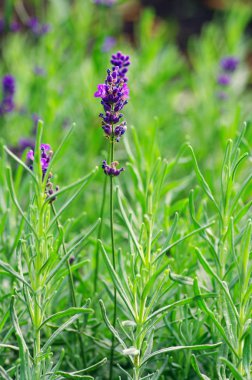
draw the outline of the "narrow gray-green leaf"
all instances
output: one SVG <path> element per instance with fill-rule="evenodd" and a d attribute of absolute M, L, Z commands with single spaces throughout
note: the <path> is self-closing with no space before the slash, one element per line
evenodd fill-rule
<path fill-rule="evenodd" d="M 111 277 L 118 292 L 124 301 L 128 309 L 134 318 L 135 315 L 133 307 L 132 309 L 131 303 L 129 300 L 122 284 L 109 259 L 105 249 L 101 241 L 99 240 L 100 245 L 102 249 L 103 256 L 107 267 L 110 273 Z"/>
<path fill-rule="evenodd" d="M 39 327 L 39 329 L 40 329 L 46 324 L 49 322 L 54 322 L 59 319 L 62 318 L 73 315 L 83 313 L 92 313 L 94 309 L 88 308 L 85 309 L 81 307 L 71 307 L 66 310 L 62 311 L 60 311 L 50 316 L 46 319 L 43 322 Z"/>
<path fill-rule="evenodd" d="M 44 345 L 42 349 L 43 352 L 45 353 L 47 349 L 51 346 L 52 343 L 65 329 L 76 321 L 82 314 L 82 312 L 77 314 L 76 314 L 63 324 L 53 333 Z M 84 307 L 83 309 L 85 309 Z"/>
<path fill-rule="evenodd" d="M 28 282 L 17 272 L 7 263 L 6 263 L 1 260 L 0 261 L 0 267 L 4 269 L 5 271 L 9 273 L 15 278 L 20 281 L 32 290 L 32 289 Z"/>
<path fill-rule="evenodd" d="M 181 350 L 190 350 L 194 351 L 201 350 L 210 350 L 218 347 L 222 344 L 220 341 L 219 343 L 213 344 L 191 345 L 193 346 L 177 346 L 165 348 L 159 350 L 154 352 L 147 357 L 145 359 L 141 364 L 142 367 L 147 361 L 156 356 L 162 354 L 176 351 Z"/>
<path fill-rule="evenodd" d="M 236 380 L 244 380 L 244 377 L 239 373 L 237 369 L 230 361 L 223 357 L 220 357 L 219 360 L 223 362 L 229 369 Z"/>

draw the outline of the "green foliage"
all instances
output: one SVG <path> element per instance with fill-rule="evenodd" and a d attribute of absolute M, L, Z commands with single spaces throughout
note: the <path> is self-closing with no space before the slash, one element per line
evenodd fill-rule
<path fill-rule="evenodd" d="M 0 75 L 13 74 L 16 80 L 15 111 L 0 116 L 0 376 L 4 380 L 116 379 L 129 380 L 211 380 L 250 380 L 252 372 L 251 294 L 251 231 L 251 98 L 249 57 L 251 42 L 248 25 L 252 15 L 250 5 L 242 1 L 226 2 L 225 9 L 216 13 L 211 21 L 203 26 L 201 33 L 189 39 L 186 52 L 180 52 L 176 40 L 178 27 L 174 20 L 160 20 L 150 8 L 141 9 L 130 35 L 125 34 L 136 3 L 122 0 L 112 7 L 95 5 L 91 0 L 81 1 L 54 0 L 46 5 L 34 0 L 31 9 L 41 21 L 52 24 L 48 34 L 35 37 L 25 26 L 20 33 L 6 32 L 0 35 Z M 98 83 L 103 83 L 111 54 L 120 49 L 131 57 L 129 76 L 130 99 L 125 111 L 128 127 L 127 133 L 115 147 L 115 156 L 127 170 L 114 180 L 114 207 L 113 212 L 114 244 L 111 244 L 109 185 L 99 167 L 108 154 L 98 116 L 101 109 L 93 95 Z M 226 100 L 220 97 L 223 88 L 216 81 L 221 72 L 220 61 L 224 56 L 236 56 L 240 61 L 237 69 L 231 76 L 231 85 L 225 88 Z M 28 18 L 27 3 L 22 1 L 7 1 L 3 14 L 8 25 L 15 17 L 25 24 Z M 19 138 L 35 138 L 35 161 L 31 169 L 26 159 L 27 149 L 21 152 Z M 40 143 L 49 143 L 54 152 L 46 173 L 41 174 Z M 113 50 L 104 51 L 104 43 L 107 36 L 117 38 Z M 48 181 L 60 186 L 57 192 L 48 194 Z M 34 67 L 44 68 L 45 74 L 34 74 Z M 32 117 L 36 113 L 42 120 L 35 126 Z M 111 362 L 111 346 L 115 350 Z"/>

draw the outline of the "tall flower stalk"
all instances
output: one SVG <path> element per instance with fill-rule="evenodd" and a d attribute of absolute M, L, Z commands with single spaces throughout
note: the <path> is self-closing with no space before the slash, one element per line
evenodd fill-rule
<path fill-rule="evenodd" d="M 118 169 L 117 167 L 119 163 L 114 160 L 114 153 L 115 143 L 120 141 L 120 139 L 127 129 L 125 121 L 122 121 L 123 117 L 122 110 L 128 101 L 129 91 L 127 83 L 128 79 L 126 76 L 130 63 L 129 56 L 126 56 L 119 51 L 117 54 L 113 55 L 111 59 L 112 69 L 107 70 L 107 76 L 104 84 L 99 84 L 94 96 L 100 98 L 104 111 L 100 116 L 102 120 L 102 128 L 105 134 L 105 137 L 110 141 L 110 151 L 109 155 L 110 163 L 109 165 L 106 160 L 103 161 L 102 166 L 105 175 L 109 176 L 110 184 L 110 203 L 109 201 L 110 217 L 111 249 L 112 255 L 112 262 L 114 270 L 116 270 L 115 243 L 114 232 L 114 204 L 113 197 L 114 193 L 113 182 L 113 177 L 117 176 L 125 169 L 123 168 Z M 113 370 L 114 348 L 115 343 L 113 333 L 112 338 L 110 358 L 110 380 L 113 376 Z M 113 327 L 115 327 L 117 314 L 117 296 L 116 289 L 114 286 L 114 304 Z M 96 268 L 96 281 L 98 272 Z M 98 265 L 98 259 L 96 265 Z"/>

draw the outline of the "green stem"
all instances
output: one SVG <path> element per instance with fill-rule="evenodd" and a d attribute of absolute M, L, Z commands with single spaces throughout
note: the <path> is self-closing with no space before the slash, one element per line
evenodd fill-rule
<path fill-rule="evenodd" d="M 113 176 L 110 176 L 110 223 L 111 237 L 112 259 L 113 267 L 116 271 L 115 253 L 114 232 L 114 225 L 113 204 Z M 110 374 L 109 376 L 110 380 L 112 380 L 113 376 L 113 367 L 114 351 L 115 339 L 113 333 L 112 335 L 111 349 L 110 356 Z M 117 309 L 117 298 L 116 289 L 114 286 L 114 307 L 113 324 L 114 329 L 116 325 Z M 110 157 L 110 164 L 113 162 L 114 158 L 114 142 L 113 137 L 111 142 Z"/>
<path fill-rule="evenodd" d="M 107 177 L 106 175 L 104 180 L 103 187 L 103 191 L 101 208 L 100 213 L 101 222 L 99 226 L 97 237 L 97 243 L 95 256 L 95 260 L 96 268 L 95 266 L 94 285 L 94 294 L 95 294 L 97 290 L 97 286 L 99 270 L 99 262 L 100 244 L 98 243 L 101 238 L 102 233 L 103 221 L 103 217 L 104 213 L 107 188 Z M 110 147 L 109 145 L 108 154 L 108 159 L 110 155 Z"/>
<path fill-rule="evenodd" d="M 37 199 L 37 213 L 38 217 L 37 232 L 38 238 L 36 241 L 36 256 L 34 264 L 35 266 L 35 285 L 34 289 L 35 293 L 34 298 L 34 317 L 33 321 L 34 335 L 34 355 L 35 377 L 36 380 L 40 380 L 41 376 L 40 359 L 39 357 L 41 349 L 41 343 L 40 328 L 42 316 L 41 309 L 42 311 L 41 298 L 41 287 L 40 278 L 41 260 L 44 255 L 44 246 L 43 248 L 44 240 L 43 234 L 44 228 L 44 215 L 42 211 L 43 195 L 38 188 L 36 197 Z"/>

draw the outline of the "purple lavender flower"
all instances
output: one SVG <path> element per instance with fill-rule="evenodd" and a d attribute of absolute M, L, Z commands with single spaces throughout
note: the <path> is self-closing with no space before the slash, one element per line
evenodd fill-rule
<path fill-rule="evenodd" d="M 13 111 L 15 107 L 14 102 L 12 97 L 8 97 L 3 99 L 0 105 L 0 115 L 4 115 L 5 113 L 9 113 Z"/>
<path fill-rule="evenodd" d="M 44 69 L 44 68 L 37 66 L 36 65 L 33 69 L 34 74 L 38 76 L 45 76 L 46 74 L 45 70 Z"/>
<path fill-rule="evenodd" d="M 128 77 L 127 79 L 126 74 L 128 70 L 128 66 L 130 65 L 130 61 L 129 56 L 125 55 L 119 51 L 116 54 L 112 55 L 111 61 L 110 61 L 113 66 L 113 69 L 114 71 L 117 66 L 119 69 L 119 78 L 125 82 L 129 81 L 128 80 Z"/>
<path fill-rule="evenodd" d="M 129 89 L 124 77 L 120 72 L 120 66 L 113 66 L 112 71 L 110 70 L 107 71 L 107 77 L 104 84 L 99 84 L 95 93 L 94 96 L 101 98 L 101 103 L 104 109 L 104 113 L 101 113 L 100 116 L 102 119 L 102 127 L 107 137 L 114 139 L 115 138 L 117 142 L 126 131 L 127 127 L 125 122 L 117 126 L 116 125 L 120 120 L 124 116 L 120 112 L 124 107 L 127 103 L 127 100 L 129 96 Z M 112 58 L 116 56 L 123 62 L 129 62 L 129 58 L 125 58 L 123 54 L 119 52 L 117 55 L 113 55 Z M 123 63 L 121 63 L 121 68 L 124 68 Z"/>
<path fill-rule="evenodd" d="M 102 46 L 101 51 L 105 53 L 110 51 L 115 45 L 116 43 L 116 39 L 113 37 L 111 36 L 107 36 L 109 37 L 106 37 L 104 41 Z"/>
<path fill-rule="evenodd" d="M 51 148 L 49 144 L 41 144 L 40 146 L 41 154 L 40 163 L 41 161 L 41 166 L 43 174 L 43 176 L 46 172 L 52 156 L 52 153 Z M 32 148 L 27 154 L 27 159 L 33 162 L 34 160 L 34 151 Z M 30 168 L 32 169 L 33 167 L 31 164 Z"/>
<path fill-rule="evenodd" d="M 21 138 L 19 141 L 19 148 L 22 153 L 25 149 L 30 148 L 34 150 L 35 146 L 35 141 L 33 139 L 25 138 Z"/>
<path fill-rule="evenodd" d="M 116 2 L 118 0 L 93 0 L 93 3 L 97 5 L 101 5 L 104 6 L 109 7 L 113 6 Z"/>
<path fill-rule="evenodd" d="M 239 59 L 235 57 L 231 56 L 227 56 L 229 57 L 225 57 L 221 60 L 220 65 L 223 70 L 227 72 L 234 72 L 236 69 L 239 63 Z"/>
<path fill-rule="evenodd" d="M 27 27 L 31 30 L 34 35 L 34 36 L 38 37 L 43 35 L 47 33 L 50 29 L 50 25 L 48 24 L 40 24 L 39 20 L 35 17 L 33 17 L 29 19 L 27 23 Z"/>
<path fill-rule="evenodd" d="M 120 51 L 117 54 L 112 56 L 111 62 L 113 65 L 112 70 L 107 70 L 107 76 L 104 84 L 100 84 L 97 86 L 97 90 L 94 95 L 96 97 L 101 98 L 101 103 L 105 111 L 99 115 L 102 119 L 102 127 L 107 138 L 114 142 L 114 141 L 118 142 L 127 129 L 126 122 L 119 122 L 124 115 L 120 112 L 128 102 L 129 90 L 127 83 L 127 79 L 125 75 L 128 70 L 127 66 L 130 64 L 129 57 L 123 55 Z M 117 169 L 118 162 L 112 162 L 110 166 L 108 165 L 106 161 L 103 161 L 102 167 L 106 175 L 113 176 L 118 176 L 124 169 Z M 115 62 L 119 64 L 115 66 Z"/>
<path fill-rule="evenodd" d="M 16 155 L 19 157 L 21 157 L 23 153 L 27 148 L 34 149 L 35 145 L 35 141 L 33 139 L 25 138 L 21 138 L 18 143 L 17 145 L 13 146 L 10 147 L 11 151 Z"/>
<path fill-rule="evenodd" d="M 116 161 L 112 162 L 110 166 L 107 164 L 106 160 L 104 160 L 102 166 L 103 169 L 105 174 L 109 176 L 118 176 L 121 172 L 125 170 L 124 168 L 117 169 L 116 167 L 117 167 L 119 163 Z"/>
<path fill-rule="evenodd" d="M 2 81 L 3 93 L 3 97 L 5 98 L 10 96 L 12 97 L 14 95 L 15 91 L 15 81 L 14 77 L 8 74 L 4 76 Z"/>
<path fill-rule="evenodd" d="M 2 82 L 2 100 L 0 104 L 0 113 L 1 117 L 3 114 L 8 113 L 12 112 L 15 107 L 14 101 L 15 87 L 15 81 L 14 77 L 8 74 L 3 77 Z"/>
<path fill-rule="evenodd" d="M 126 122 L 124 122 L 119 125 L 115 127 L 114 132 L 115 137 L 116 135 L 116 141 L 119 142 L 121 136 L 125 133 L 127 129 Z"/>
<path fill-rule="evenodd" d="M 15 21 L 13 21 L 12 23 L 11 21 L 10 27 L 10 31 L 14 33 L 19 32 L 21 30 L 21 26 L 19 22 Z"/>
<path fill-rule="evenodd" d="M 230 77 L 228 75 L 224 74 L 220 74 L 218 77 L 217 81 L 219 85 L 224 86 L 228 86 L 230 83 Z"/>

